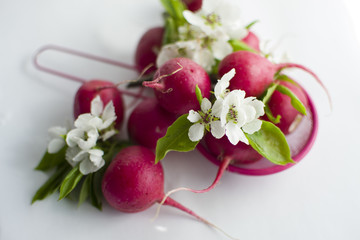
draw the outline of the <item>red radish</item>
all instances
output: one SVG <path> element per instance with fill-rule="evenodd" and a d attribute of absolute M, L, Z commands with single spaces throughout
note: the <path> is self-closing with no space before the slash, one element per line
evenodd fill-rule
<path fill-rule="evenodd" d="M 143 82 L 144 86 L 153 88 L 160 105 L 166 110 L 172 113 L 180 115 L 187 113 L 192 109 L 197 111 L 199 108 L 199 104 L 195 93 L 196 85 L 199 87 L 204 97 L 209 99 L 211 87 L 210 78 L 204 69 L 199 65 L 193 61 L 187 58 L 173 58 L 163 64 L 156 72 L 154 76 L 154 80 L 149 82 Z"/>
<path fill-rule="evenodd" d="M 145 74 L 148 74 L 153 72 L 156 71 L 156 60 L 158 52 L 159 52 L 162 45 L 163 36 L 164 32 L 164 28 L 162 27 L 154 27 L 145 32 L 138 43 L 135 55 L 135 64 L 138 71 L 139 72 L 141 72 L 151 64 L 153 64 L 153 66 L 146 71 Z"/>
<path fill-rule="evenodd" d="M 138 105 L 132 112 L 129 118 L 128 123 L 128 132 L 130 139 L 137 143 L 150 149 L 155 151 L 157 140 L 165 135 L 168 127 L 176 120 L 176 116 L 166 111 L 160 107 L 156 98 L 150 98 L 142 101 Z"/>
<path fill-rule="evenodd" d="M 254 150 L 251 146 L 241 142 L 234 146 L 234 145 L 230 143 L 227 137 L 223 137 L 219 139 L 214 138 L 211 134 L 206 134 L 204 139 L 207 147 L 211 153 L 215 156 L 221 156 L 221 159 L 230 158 L 232 163 L 237 164 L 249 164 L 257 161 L 261 159 L 262 157 L 258 152 Z"/>
<path fill-rule="evenodd" d="M 187 213 L 204 223 L 219 230 L 231 239 L 234 239 L 221 229 L 171 198 L 167 197 L 164 202 L 161 201 L 165 198 L 164 189 L 164 175 L 161 163 L 155 164 L 155 156 L 153 152 L 146 148 L 141 146 L 131 146 L 123 149 L 117 154 L 106 170 L 102 182 L 102 192 L 109 205 L 122 212 L 133 213 L 143 211 L 150 207 L 157 202 L 166 205 L 174 207 Z"/>
<path fill-rule="evenodd" d="M 267 88 L 274 80 L 274 75 L 283 69 L 288 68 L 298 68 L 303 70 L 307 72 L 312 75 L 325 91 L 328 97 L 331 106 L 331 100 L 328 92 L 326 88 L 317 75 L 307 68 L 301 65 L 293 63 L 288 63 L 274 64 L 264 57 L 258 54 L 252 52 L 246 51 L 238 51 L 232 53 L 227 56 L 220 62 L 218 71 L 220 76 L 221 76 L 228 72 L 234 67 L 236 71 L 235 77 L 230 81 L 230 90 L 241 89 L 245 91 L 247 96 L 253 96 L 258 97 L 262 95 Z"/>
<path fill-rule="evenodd" d="M 202 0 L 182 0 L 189 10 L 195 12 L 199 10 L 202 6 Z"/>
<path fill-rule="evenodd" d="M 242 39 L 241 40 L 247 44 L 249 46 L 255 50 L 259 52 L 260 52 L 260 42 L 257 36 L 251 31 L 249 31 L 247 36 Z"/>
<path fill-rule="evenodd" d="M 99 80 L 93 80 L 86 82 L 80 87 L 75 96 L 74 103 L 74 117 L 77 118 L 80 114 L 87 113 L 91 112 L 91 101 L 98 95 L 99 95 L 105 107 L 108 102 L 113 101 L 115 112 L 117 117 L 116 122 L 116 128 L 120 128 L 123 121 L 124 115 L 124 108 L 122 96 L 121 92 L 118 89 L 116 85 L 111 82 Z"/>
<path fill-rule="evenodd" d="M 275 91 L 269 100 L 268 105 L 271 111 L 274 116 L 281 115 L 280 123 L 275 124 L 280 128 L 284 134 L 288 134 L 293 131 L 296 127 L 296 123 L 297 123 L 301 120 L 302 116 L 291 104 L 291 100 L 289 96 L 283 94 L 277 91 Z M 299 99 L 302 102 L 306 109 L 308 109 L 309 105 L 307 96 L 303 90 L 300 86 L 290 82 L 285 81 L 281 81 L 280 84 L 290 89 Z"/>

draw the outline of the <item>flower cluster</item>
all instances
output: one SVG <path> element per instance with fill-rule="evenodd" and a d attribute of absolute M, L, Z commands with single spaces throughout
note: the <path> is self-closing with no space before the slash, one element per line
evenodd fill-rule
<path fill-rule="evenodd" d="M 178 27 L 179 37 L 177 42 L 164 45 L 158 55 L 157 62 L 157 66 L 160 66 L 168 60 L 177 57 L 184 57 L 192 59 L 204 68 L 209 73 L 217 60 L 221 60 L 233 51 L 232 47 L 229 42 L 230 39 L 241 39 L 245 37 L 248 32 L 239 16 L 240 9 L 237 5 L 227 2 L 223 2 L 216 0 L 208 0 L 203 2 L 203 5 L 201 9 L 195 13 L 188 10 L 183 11 L 183 15 L 187 23 L 185 25 Z"/>
<path fill-rule="evenodd" d="M 97 144 L 98 140 L 105 141 L 117 133 L 114 127 L 114 122 L 116 119 L 115 109 L 111 100 L 105 107 L 99 95 L 91 101 L 91 113 L 80 114 L 74 123 L 75 128 L 69 131 L 65 128 L 61 127 L 54 127 L 49 129 L 49 133 L 53 138 L 48 145 L 48 153 L 56 153 L 66 145 L 67 145 L 66 155 L 66 159 L 70 165 L 75 166 L 79 164 L 80 172 L 85 175 L 99 170 L 105 163 L 104 159 L 101 157 L 105 154 Z"/>
<path fill-rule="evenodd" d="M 235 146 L 240 141 L 249 144 L 248 140 L 245 135 L 245 133 L 252 134 L 260 129 L 262 122 L 258 118 L 264 114 L 264 103 L 258 100 L 254 97 L 245 97 L 245 92 L 241 90 L 235 90 L 231 91 L 228 89 L 230 80 L 235 76 L 235 69 L 232 69 L 219 80 L 214 89 L 214 94 L 216 99 L 213 105 L 211 103 L 207 98 L 204 98 L 201 103 L 201 110 L 198 111 L 190 110 L 188 117 L 188 120 L 194 124 L 190 127 L 188 135 L 190 140 L 194 142 L 200 140 L 204 135 L 205 130 L 209 131 L 216 138 L 220 138 L 226 135 L 231 143 Z"/>

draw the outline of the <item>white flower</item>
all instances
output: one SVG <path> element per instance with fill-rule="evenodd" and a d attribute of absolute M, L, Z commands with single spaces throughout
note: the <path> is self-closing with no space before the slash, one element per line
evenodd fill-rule
<path fill-rule="evenodd" d="M 260 130 L 262 122 L 258 118 L 264 114 L 264 106 L 263 102 L 259 101 L 255 97 L 251 97 L 245 98 L 245 92 L 241 90 L 233 90 L 227 95 L 223 101 L 223 106 L 220 118 L 221 124 L 225 129 L 225 133 L 231 143 L 235 145 L 240 141 L 249 144 L 248 140 L 244 133 L 252 134 L 257 131 Z"/>
<path fill-rule="evenodd" d="M 203 31 L 209 36 L 213 36 L 220 31 L 225 33 L 227 35 L 232 39 L 241 39 L 246 36 L 248 32 L 242 20 L 239 16 L 240 10 L 238 6 L 225 1 L 212 0 L 208 0 L 203 3 L 202 7 L 199 12 L 194 13 L 186 9 L 183 13 L 184 18 L 191 24 L 198 27 Z"/>
<path fill-rule="evenodd" d="M 91 149 L 86 151 L 79 148 L 80 147 L 74 146 L 76 147 L 71 147 L 67 149 L 66 155 L 66 159 L 73 167 L 79 164 L 79 169 L 82 174 L 86 175 L 90 173 L 95 172 L 105 165 L 105 161 L 102 157 L 104 153 L 102 150 L 98 149 Z"/>
<path fill-rule="evenodd" d="M 210 50 L 206 48 L 204 48 L 200 45 L 199 41 L 193 40 L 187 41 L 179 41 L 172 44 L 168 44 L 162 47 L 158 55 L 157 60 L 157 66 L 159 67 L 169 60 L 173 58 L 182 57 L 188 58 L 199 64 L 201 66 L 208 72 L 211 71 L 212 67 L 215 63 L 215 61 Z"/>
<path fill-rule="evenodd" d="M 201 140 L 203 138 L 205 130 L 210 130 L 213 136 L 217 138 L 221 138 L 225 133 L 225 131 L 221 124 L 220 120 L 216 120 L 216 117 L 219 118 L 221 113 L 221 109 L 218 109 L 219 105 L 215 102 L 213 108 L 211 108 L 212 104 L 207 98 L 204 98 L 201 103 L 201 111 L 195 112 L 194 110 L 190 110 L 187 118 L 190 122 L 195 123 L 190 128 L 188 134 L 190 140 L 194 142 Z"/>
<path fill-rule="evenodd" d="M 220 80 L 218 80 L 218 81 L 214 88 L 214 92 L 216 99 L 220 99 L 218 98 L 224 99 L 225 97 L 229 92 L 228 88 L 230 83 L 229 83 L 231 79 L 235 76 L 235 70 L 233 67 L 228 73 L 224 74 Z"/>
<path fill-rule="evenodd" d="M 95 128 L 99 130 L 103 130 L 109 127 L 116 119 L 116 115 L 114 106 L 112 101 L 111 101 L 105 106 L 105 110 L 103 107 L 103 103 L 99 95 L 98 95 L 92 100 L 91 105 L 91 113 L 80 114 L 74 123 L 75 127 L 82 129 L 86 131 L 90 129 Z"/>
<path fill-rule="evenodd" d="M 114 129 L 108 129 L 112 125 L 116 119 L 115 109 L 111 100 L 104 109 L 100 96 L 97 96 L 92 100 L 91 105 L 91 113 L 80 114 L 74 123 L 75 128 L 68 132 L 66 136 L 66 142 L 69 147 L 73 147 L 78 146 L 81 150 L 87 151 L 96 146 L 97 141 L 100 137 L 105 141 L 117 133 Z M 107 129 L 109 130 L 103 132 L 101 136 L 100 136 L 99 132 Z"/>
<path fill-rule="evenodd" d="M 49 128 L 48 132 L 50 136 L 52 138 L 48 144 L 47 151 L 51 154 L 56 153 L 60 150 L 65 146 L 65 140 L 64 136 L 66 135 L 67 131 L 67 129 L 66 128 L 57 126 L 58 127 L 53 127 Z"/>
<path fill-rule="evenodd" d="M 96 143 L 99 137 L 99 133 L 98 132 L 95 128 L 91 129 L 88 129 L 88 132 L 83 129 L 79 128 L 72 129 L 74 130 L 69 131 L 66 137 L 66 142 L 69 147 L 73 147 L 77 146 L 81 149 L 84 150 L 88 150 L 96 146 Z"/>

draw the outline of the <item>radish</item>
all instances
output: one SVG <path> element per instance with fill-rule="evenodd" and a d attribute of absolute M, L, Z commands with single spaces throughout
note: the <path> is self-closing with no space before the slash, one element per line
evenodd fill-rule
<path fill-rule="evenodd" d="M 251 31 L 249 31 L 247 36 L 240 40 L 242 41 L 255 50 L 259 52 L 260 52 L 260 42 L 257 36 Z"/>
<path fill-rule="evenodd" d="M 160 105 L 166 110 L 172 113 L 179 115 L 187 113 L 192 109 L 197 111 L 199 108 L 199 104 L 195 93 L 196 85 L 199 87 L 205 98 L 209 98 L 210 94 L 211 86 L 210 78 L 204 69 L 199 65 L 193 61 L 187 58 L 173 58 L 165 63 L 156 71 L 153 81 L 143 82 L 144 86 L 153 88 Z"/>
<path fill-rule="evenodd" d="M 90 80 L 92 81 L 85 82 L 78 90 L 75 96 L 74 103 L 74 118 L 76 119 L 80 114 L 87 113 L 91 112 L 91 101 L 98 95 L 99 95 L 105 107 L 108 102 L 112 101 L 114 105 L 115 111 L 117 117 L 115 126 L 119 129 L 122 124 L 124 116 L 124 108 L 123 101 L 121 93 L 115 85 L 111 82 L 99 80 Z"/>
<path fill-rule="evenodd" d="M 282 131 L 284 134 L 288 134 L 292 132 L 300 121 L 303 115 L 302 115 L 292 106 L 290 97 L 279 92 L 280 91 L 275 91 L 271 97 L 268 103 L 269 108 L 274 116 L 281 115 L 280 122 L 276 124 Z M 301 87 L 295 83 L 285 81 L 281 81 L 280 84 L 286 87 L 292 91 L 298 98 L 302 102 L 307 110 L 309 106 L 308 99 L 305 93 Z"/>
<path fill-rule="evenodd" d="M 223 159 L 230 158 L 232 163 L 237 164 L 249 164 L 258 161 L 263 157 L 259 153 L 254 150 L 251 146 L 244 143 L 240 142 L 236 145 L 231 144 L 228 139 L 229 138 L 224 137 L 219 139 L 217 139 L 210 134 L 206 134 L 204 139 L 206 145 L 208 149 L 214 156 L 218 156 Z"/>
<path fill-rule="evenodd" d="M 142 101 L 138 105 L 132 112 L 129 118 L 128 123 L 128 132 L 130 139 L 143 146 L 147 147 L 152 150 L 154 150 L 158 139 L 165 136 L 167 128 L 176 120 L 176 116 L 166 111 L 160 107 L 156 98 L 150 98 Z"/>
<path fill-rule="evenodd" d="M 202 6 L 202 0 L 182 0 L 186 6 L 187 6 L 188 10 L 195 12 L 199 10 Z"/>
<path fill-rule="evenodd" d="M 258 54 L 252 52 L 246 51 L 238 51 L 232 53 L 227 56 L 220 62 L 218 70 L 220 76 L 221 76 L 228 72 L 234 67 L 237 73 L 231 81 L 229 86 L 230 90 L 239 89 L 244 90 L 247 96 L 253 96 L 257 97 L 261 96 L 264 92 L 274 80 L 275 74 L 283 69 L 288 68 L 298 68 L 303 70 L 307 72 L 312 75 L 325 91 L 328 97 L 331 106 L 331 100 L 328 92 L 326 88 L 317 75 L 307 68 L 299 64 L 291 63 L 286 63 L 274 64 L 264 57 Z"/>
<path fill-rule="evenodd" d="M 141 72 L 151 64 L 154 65 L 148 69 L 144 74 L 149 74 L 156 71 L 156 61 L 157 55 L 161 48 L 163 39 L 164 31 L 164 27 L 154 27 L 145 32 L 138 43 L 135 55 L 135 63 L 137 71 Z"/>
<path fill-rule="evenodd" d="M 133 213 L 143 211 L 147 209 L 157 202 L 159 203 L 165 198 L 164 189 L 164 175 L 161 163 L 155 164 L 155 156 L 153 152 L 146 148 L 141 146 L 131 146 L 123 149 L 117 154 L 106 170 L 102 182 L 102 192 L 109 205 L 122 212 L 129 213 Z M 165 201 L 160 204 L 162 204 L 174 207 L 187 213 L 204 223 L 219 230 L 231 239 L 234 239 L 218 227 L 190 210 L 171 198 L 167 197 Z"/>

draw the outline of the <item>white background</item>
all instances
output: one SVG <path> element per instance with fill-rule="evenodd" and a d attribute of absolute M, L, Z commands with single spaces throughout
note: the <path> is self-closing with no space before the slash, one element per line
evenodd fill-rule
<path fill-rule="evenodd" d="M 0 164 L 0 240 L 37 239 L 172 239 L 227 239 L 223 235 L 175 209 L 163 207 L 159 218 L 154 222 L 149 222 L 156 210 L 155 206 L 141 213 L 133 214 L 119 213 L 105 204 L 102 213 L 87 204 L 78 208 L 76 203 L 66 200 L 58 202 L 56 195 L 30 206 L 30 201 L 37 188 L 48 178 L 45 174 L 33 170 L 44 152 L 47 142 L 47 128 L 63 124 L 72 117 L 72 101 L 79 84 L 34 70 L 30 56 L 41 46 L 50 43 L 68 47 L 122 61 L 132 63 L 136 45 L 142 33 L 150 27 L 160 25 L 162 8 L 158 0 L 117 1 L 113 0 L 10 0 L 0 0 Z M 357 15 L 360 9 L 358 1 L 324 0 L 260 0 L 248 1 L 240 0 L 243 18 L 248 22 L 260 19 L 253 29 L 263 40 L 282 40 L 279 50 L 286 50 L 292 61 L 306 65 L 318 74 L 330 91 L 334 105 L 331 113 L 325 96 L 320 87 L 306 74 L 299 71 L 293 71 L 294 76 L 306 87 L 314 100 L 319 112 L 320 126 L 318 137 L 312 150 L 298 165 L 283 172 L 268 176 L 252 177 L 226 173 L 221 182 L 212 192 L 200 195 L 184 192 L 175 194 L 174 198 L 224 229 L 233 236 L 243 240 L 262 239 L 286 240 L 291 239 L 360 239 L 359 225 L 360 221 L 360 143 L 359 136 L 360 102 L 358 92 L 360 88 L 360 21 Z M 209 184 L 216 172 L 216 167 L 195 152 L 184 154 L 172 153 L 164 161 L 166 178 L 165 191 L 182 185 L 201 189 Z M 98 78 L 118 81 L 136 78 L 136 73 L 104 65 L 53 56 L 43 61 L 57 68 L 91 79 Z"/>

